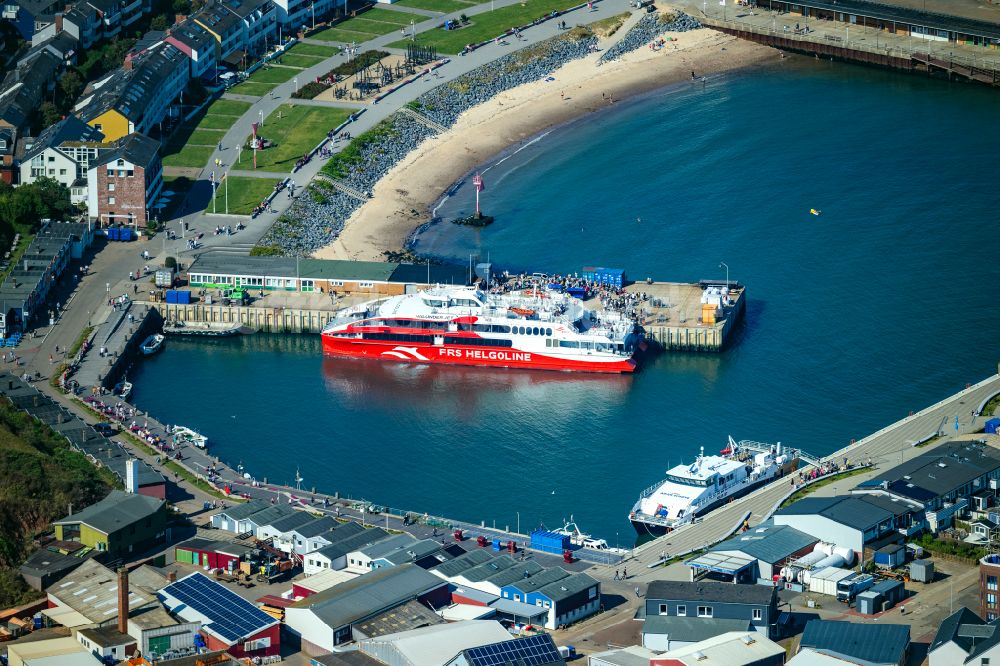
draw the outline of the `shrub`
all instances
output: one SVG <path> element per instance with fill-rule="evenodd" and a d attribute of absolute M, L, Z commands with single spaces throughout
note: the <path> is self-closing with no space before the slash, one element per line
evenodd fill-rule
<path fill-rule="evenodd" d="M 176 268 L 177 264 L 176 258 L 172 256 L 167 256 L 164 260 L 164 266 L 168 268 Z"/>
<path fill-rule="evenodd" d="M 284 254 L 283 250 L 278 246 L 274 245 L 266 245 L 262 246 L 256 246 L 251 249 L 250 256 L 283 256 Z"/>
<path fill-rule="evenodd" d="M 299 90 L 292 93 L 291 97 L 299 99 L 312 99 L 331 87 L 323 83 L 314 81 L 306 84 L 300 87 Z"/>

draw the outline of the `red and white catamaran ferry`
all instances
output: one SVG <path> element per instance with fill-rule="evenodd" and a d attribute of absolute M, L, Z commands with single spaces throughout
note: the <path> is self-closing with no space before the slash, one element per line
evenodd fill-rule
<path fill-rule="evenodd" d="M 492 294 L 475 287 L 439 286 L 426 291 L 374 300 L 342 311 L 322 332 L 324 352 L 337 356 L 359 357 L 411 363 L 434 363 L 608 373 L 629 373 L 635 370 L 634 352 L 645 347 L 640 328 L 630 319 L 616 312 L 587 310 L 579 300 L 563 293 L 539 289 Z"/>

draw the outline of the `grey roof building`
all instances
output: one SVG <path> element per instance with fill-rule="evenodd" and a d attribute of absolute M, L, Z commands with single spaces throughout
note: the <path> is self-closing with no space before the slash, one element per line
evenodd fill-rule
<path fill-rule="evenodd" d="M 361 547 L 388 538 L 390 534 L 381 528 L 372 528 L 346 537 L 319 549 L 310 554 L 313 558 L 326 564 L 323 568 L 344 568 L 347 564 L 346 559 L 347 555 Z"/>
<path fill-rule="evenodd" d="M 150 517 L 162 509 L 164 501 L 160 499 L 126 492 L 119 490 L 113 490 L 104 499 L 64 518 L 52 523 L 56 526 L 66 526 L 76 524 L 85 524 L 105 534 L 110 534 Z"/>
<path fill-rule="evenodd" d="M 40 51 L 36 56 L 20 64 L 6 75 L 0 85 L 0 125 L 7 125 L 25 131 L 38 119 L 37 110 L 54 83 L 57 73 L 63 65 L 61 59 L 47 51 Z"/>
<path fill-rule="evenodd" d="M 996 621 L 988 622 L 972 611 L 963 607 L 951 615 L 943 621 L 929 647 L 928 652 L 930 666 L 957 666 L 963 664 L 974 664 L 978 666 L 1000 657 L 1000 628 Z"/>
<path fill-rule="evenodd" d="M 645 615 L 647 619 L 658 615 L 704 619 L 734 619 L 750 621 L 756 629 L 772 637 L 777 633 L 778 602 L 778 589 L 772 586 L 748 585 L 705 581 L 689 582 L 660 580 L 651 582 L 648 587 L 645 600 Z"/>
<path fill-rule="evenodd" d="M 411 563 L 399 566 L 379 569 L 304 599 L 285 609 L 286 626 L 301 637 L 307 652 L 329 652 L 337 645 L 352 640 L 352 626 L 413 600 L 435 607 L 449 603 L 447 583 Z"/>
<path fill-rule="evenodd" d="M 704 619 L 695 617 L 654 615 L 645 618 L 642 628 L 642 646 L 650 649 L 668 650 L 704 640 L 731 631 L 747 631 L 753 628 L 749 619 Z"/>
<path fill-rule="evenodd" d="M 895 533 L 896 517 L 894 513 L 860 496 L 808 497 L 799 500 L 775 513 L 771 520 L 777 525 L 787 525 L 821 540 L 854 550 L 858 554 L 862 553 L 866 544 L 877 542 L 884 537 L 902 537 Z"/>
<path fill-rule="evenodd" d="M 843 659 L 860 666 L 903 666 L 908 657 L 910 644 L 910 629 L 908 625 L 843 622 L 817 619 L 807 622 L 800 641 L 800 648 L 808 648 L 818 652 Z"/>
<path fill-rule="evenodd" d="M 1000 479 L 1000 452 L 991 447 L 974 442 L 947 442 L 929 451 L 875 476 L 853 488 L 852 493 L 874 493 L 896 498 L 922 506 L 928 510 L 939 510 L 944 503 L 970 497 L 979 490 L 988 488 L 991 479 Z"/>
<path fill-rule="evenodd" d="M 18 569 L 22 577 L 32 588 L 41 591 L 50 585 L 56 582 L 86 561 L 87 556 L 67 555 L 45 547 L 30 555 L 27 559 Z"/>
<path fill-rule="evenodd" d="M 431 572 L 446 580 L 460 575 L 464 572 L 485 562 L 493 558 L 489 553 L 481 549 L 478 549 L 470 551 L 432 569 Z"/>
<path fill-rule="evenodd" d="M 712 546 L 710 551 L 685 562 L 692 569 L 725 576 L 732 576 L 735 581 L 752 582 L 759 578 L 770 579 L 779 567 L 789 559 L 804 554 L 811 549 L 820 539 L 789 526 L 776 525 L 771 521 L 766 521 L 748 531 Z"/>

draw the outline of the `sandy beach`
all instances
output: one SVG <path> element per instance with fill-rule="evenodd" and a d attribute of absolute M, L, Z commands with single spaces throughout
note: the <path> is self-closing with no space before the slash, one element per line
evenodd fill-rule
<path fill-rule="evenodd" d="M 779 57 L 775 50 L 705 28 L 670 35 L 675 41 L 658 51 L 643 47 L 613 62 L 597 66 L 598 53 L 569 63 L 553 72 L 554 81 L 540 81 L 516 87 L 463 113 L 449 131 L 423 142 L 376 184 L 372 198 L 351 215 L 337 241 L 315 253 L 318 258 L 384 261 L 383 250 L 400 250 L 413 230 L 430 218 L 429 209 L 451 185 L 475 167 L 510 147 L 552 127 L 605 108 L 633 96 L 690 78 L 692 70 L 699 76 L 732 70 Z"/>

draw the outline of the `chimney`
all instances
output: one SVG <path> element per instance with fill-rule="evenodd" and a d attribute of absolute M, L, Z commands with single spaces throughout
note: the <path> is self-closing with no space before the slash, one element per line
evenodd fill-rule
<path fill-rule="evenodd" d="M 172 583 L 177 581 L 177 575 L 176 571 L 169 571 L 167 574 L 167 579 L 168 583 Z"/>
<path fill-rule="evenodd" d="M 125 567 L 118 568 L 118 619 L 117 628 L 120 633 L 127 634 L 127 624 L 129 608 L 128 598 L 129 600 L 128 570 Z"/>
<path fill-rule="evenodd" d="M 126 478 L 125 480 L 127 493 L 137 494 L 139 486 L 138 481 L 139 461 L 133 458 L 126 461 Z"/>
<path fill-rule="evenodd" d="M 125 58 L 122 67 L 123 71 L 133 71 L 133 63 L 132 54 L 128 54 Z"/>
<path fill-rule="evenodd" d="M 55 16 L 55 25 L 56 33 L 63 31 L 63 14 L 58 12 Z"/>

